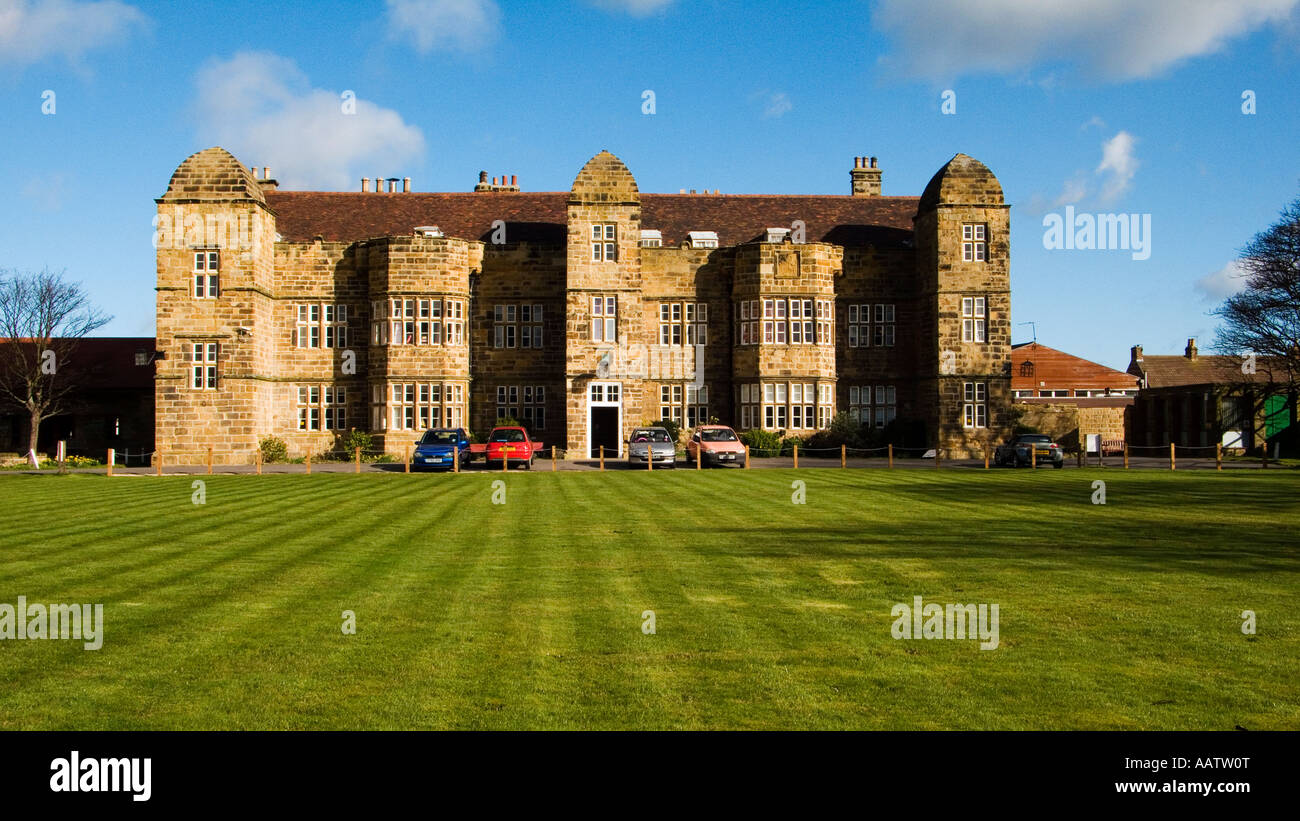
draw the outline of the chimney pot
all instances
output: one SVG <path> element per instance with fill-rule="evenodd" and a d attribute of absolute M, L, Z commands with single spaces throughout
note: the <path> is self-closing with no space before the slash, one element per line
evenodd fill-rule
<path fill-rule="evenodd" d="M 263 179 L 267 180 L 271 179 L 271 171 L 270 167 L 263 167 L 262 172 L 263 170 Z"/>
<path fill-rule="evenodd" d="M 374 191 L 375 193 L 382 192 L 382 178 L 378 177 L 375 178 Z"/>
<path fill-rule="evenodd" d="M 854 168 L 861 168 L 861 157 L 854 157 Z"/>
<path fill-rule="evenodd" d="M 408 194 L 411 190 L 411 178 L 406 176 L 403 180 L 403 192 Z"/>
<path fill-rule="evenodd" d="M 517 175 L 512 174 L 511 177 L 511 183 L 510 183 L 512 187 L 516 187 L 517 185 Z"/>
<path fill-rule="evenodd" d="M 487 171 L 479 171 L 479 183 L 487 183 Z"/>
<path fill-rule="evenodd" d="M 877 157 L 870 157 L 870 167 L 873 169 L 877 167 Z"/>
<path fill-rule="evenodd" d="M 369 189 L 370 178 L 364 176 L 361 181 L 361 190 L 363 193 L 368 191 Z"/>
<path fill-rule="evenodd" d="M 1198 351 L 1195 338 L 1189 338 L 1185 352 L 1185 356 L 1190 360 L 1196 360 L 1198 355 Z"/>
<path fill-rule="evenodd" d="M 494 176 L 491 179 L 491 184 L 494 186 L 498 185 L 497 184 L 497 178 L 498 177 Z"/>

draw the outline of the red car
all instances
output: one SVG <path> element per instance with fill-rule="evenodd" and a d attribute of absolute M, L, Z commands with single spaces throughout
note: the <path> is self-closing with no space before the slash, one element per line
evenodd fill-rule
<path fill-rule="evenodd" d="M 504 459 L 513 464 L 518 463 L 530 469 L 536 454 L 542 447 L 542 442 L 533 442 L 529 437 L 526 428 L 515 426 L 494 427 L 488 438 L 485 455 L 489 468 L 495 465 L 499 468 Z"/>

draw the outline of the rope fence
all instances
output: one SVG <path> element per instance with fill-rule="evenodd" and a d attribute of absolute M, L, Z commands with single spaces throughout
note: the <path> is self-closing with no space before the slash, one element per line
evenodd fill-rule
<path fill-rule="evenodd" d="M 260 448 L 218 462 L 213 447 L 153 451 L 107 450 L 102 464 L 85 456 L 68 456 L 56 463 L 60 469 L 103 470 L 111 477 L 117 468 L 153 468 L 154 475 L 162 476 L 164 463 L 180 468 L 198 468 L 210 476 L 216 467 L 235 468 L 241 473 L 251 466 L 255 474 L 269 472 L 312 474 L 314 465 L 318 472 L 362 472 L 363 465 L 372 472 L 377 468 L 408 473 L 435 465 L 413 463 L 413 447 L 407 444 L 400 455 L 377 449 L 334 449 L 267 463 Z M 874 447 L 831 446 L 813 447 L 783 443 L 780 447 L 764 448 L 745 446 L 742 467 L 751 469 L 751 460 L 789 459 L 793 468 L 808 467 L 849 467 L 849 459 L 893 468 L 896 462 L 927 462 L 939 469 L 949 462 L 988 469 L 999 466 L 994 445 L 986 445 L 982 454 L 967 448 L 967 455 L 956 457 L 943 447 L 886 445 Z M 1221 444 L 1205 445 L 1139 445 L 1112 441 L 1090 454 L 1078 449 L 1073 455 L 1076 466 L 1177 469 L 1269 468 L 1269 458 L 1262 447 L 1260 456 L 1245 456 L 1240 449 L 1226 450 Z M 585 464 L 604 472 L 609 464 L 651 471 L 668 466 L 665 457 L 656 468 L 654 459 L 633 461 L 627 453 L 599 446 L 594 457 L 553 444 L 536 449 L 530 461 L 516 456 L 493 461 L 491 469 L 511 470 L 527 463 L 534 469 L 559 470 L 560 462 Z M 441 463 L 437 467 L 454 473 L 469 470 L 480 472 L 488 468 L 485 452 L 462 454 L 458 451 L 450 466 Z M 675 450 L 672 462 L 674 467 L 685 461 L 700 469 L 704 460 L 693 457 L 689 448 Z M 1032 449 L 1029 466 L 1038 467 L 1037 449 Z M 65 446 L 59 448 L 60 457 L 66 452 Z M 184 475 L 192 475 L 194 470 L 183 470 Z"/>

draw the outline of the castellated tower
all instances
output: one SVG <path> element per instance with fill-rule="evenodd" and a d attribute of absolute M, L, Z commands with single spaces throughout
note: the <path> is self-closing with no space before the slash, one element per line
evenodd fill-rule
<path fill-rule="evenodd" d="M 248 169 L 222 148 L 211 148 L 190 156 L 175 170 L 165 194 L 157 201 L 157 347 L 161 353 L 156 379 L 156 442 L 166 464 L 201 464 L 211 445 L 217 462 L 243 461 L 256 446 L 259 431 L 269 429 L 273 390 L 267 376 L 273 364 L 272 299 L 274 220 L 261 188 Z"/>
<path fill-rule="evenodd" d="M 918 403 L 929 410 L 927 427 L 936 433 L 938 443 L 953 455 L 977 456 L 1009 434 L 1011 328 L 1010 324 L 1009 241 L 1009 206 L 1005 204 L 1000 183 L 984 163 L 959 153 L 934 175 L 922 194 L 914 222 L 918 281 L 924 314 L 918 342 L 931 348 L 917 357 L 920 388 L 931 400 Z"/>
<path fill-rule="evenodd" d="M 623 162 L 605 150 L 588 161 L 576 178 L 567 201 L 567 277 L 565 345 L 566 447 L 587 454 L 603 442 L 607 452 L 622 453 L 621 444 L 634 426 L 640 424 L 654 399 L 645 395 L 648 388 L 638 364 L 644 360 L 637 354 L 653 341 L 642 302 L 640 233 L 641 207 L 637 183 Z"/>

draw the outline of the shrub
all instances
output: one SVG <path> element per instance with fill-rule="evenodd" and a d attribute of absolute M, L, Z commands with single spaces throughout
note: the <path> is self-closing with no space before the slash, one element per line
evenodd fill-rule
<path fill-rule="evenodd" d="M 347 432 L 337 434 L 337 449 L 342 451 L 345 457 L 352 458 L 356 448 L 360 447 L 363 457 L 374 449 L 373 438 L 368 432 L 352 428 Z"/>
<path fill-rule="evenodd" d="M 780 455 L 785 456 L 791 456 L 793 453 L 793 447 L 798 446 L 802 449 L 806 449 L 805 441 L 803 437 L 795 436 L 788 436 L 780 441 Z"/>
<path fill-rule="evenodd" d="M 259 448 L 261 452 L 263 461 L 266 463 L 286 462 L 288 458 L 287 445 L 283 440 L 274 436 L 268 436 L 261 439 L 259 443 Z"/>
<path fill-rule="evenodd" d="M 782 446 L 782 440 L 780 434 L 773 432 L 756 429 L 744 432 L 740 434 L 741 441 L 750 448 L 751 454 L 756 457 L 765 457 L 778 455 Z"/>

